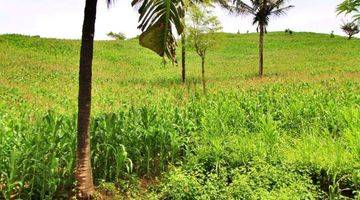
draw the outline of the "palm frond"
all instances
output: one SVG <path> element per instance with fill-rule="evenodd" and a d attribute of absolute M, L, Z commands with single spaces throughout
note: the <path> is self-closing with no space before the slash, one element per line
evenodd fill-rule
<path fill-rule="evenodd" d="M 261 23 L 262 24 L 266 26 L 268 25 L 271 16 L 278 16 L 285 15 L 288 10 L 294 7 L 293 5 L 285 6 L 285 4 L 290 0 L 250 0 L 250 4 L 246 4 L 245 1 L 241 0 L 231 0 L 231 7 L 233 8 L 232 12 L 242 15 L 249 15 L 249 14 L 254 16 L 253 21 L 253 25 Z"/>
<path fill-rule="evenodd" d="M 106 0 L 107 6 L 108 8 L 115 3 L 116 0 Z"/>
<path fill-rule="evenodd" d="M 173 32 L 173 27 L 175 27 L 178 34 L 181 34 L 183 31 L 183 25 L 181 20 L 184 16 L 184 5 L 183 0 L 133 0 L 132 6 L 139 6 L 138 11 L 140 15 L 139 18 L 139 24 L 138 28 L 143 32 L 140 36 L 140 44 L 143 46 L 152 50 L 162 57 L 166 55 L 172 60 L 175 61 L 175 51 L 176 43 Z"/>
<path fill-rule="evenodd" d="M 288 6 L 281 8 L 271 11 L 271 15 L 278 16 L 286 15 L 286 12 L 295 6 L 291 5 L 289 6 Z"/>
<path fill-rule="evenodd" d="M 359 10 L 360 4 L 360 0 L 345 0 L 345 1 L 337 6 L 337 8 L 338 14 L 339 14 L 343 13 L 348 14 L 352 12 L 358 12 Z"/>
<path fill-rule="evenodd" d="M 254 15 L 256 10 L 252 7 L 246 4 L 244 1 L 240 0 L 233 0 L 233 6 L 234 4 L 232 12 L 234 12 L 236 14 L 242 15 L 246 15 L 253 14 Z"/>

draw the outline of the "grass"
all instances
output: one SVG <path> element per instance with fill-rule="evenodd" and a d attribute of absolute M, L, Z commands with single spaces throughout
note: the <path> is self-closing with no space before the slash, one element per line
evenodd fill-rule
<path fill-rule="evenodd" d="M 100 41 L 95 43 L 93 95 L 93 115 L 91 128 L 93 169 L 96 185 L 108 195 L 114 194 L 117 198 L 198 199 L 315 199 L 360 198 L 360 59 L 358 55 L 360 40 L 356 39 L 349 41 L 342 37 L 331 38 L 327 35 L 308 33 L 296 33 L 292 36 L 281 33 L 270 33 L 266 36 L 265 61 L 265 79 L 256 79 L 257 65 L 257 34 L 228 34 L 220 33 L 216 36 L 218 45 L 210 51 L 205 72 L 208 80 L 208 95 L 202 95 L 200 84 L 200 62 L 190 46 L 188 56 L 188 81 L 185 86 L 180 84 L 180 67 L 168 65 L 164 67 L 160 58 L 138 45 L 136 40 L 118 41 Z M 76 132 L 77 72 L 80 41 L 48 39 L 15 35 L 0 35 L 0 198 L 11 199 L 62 199 L 71 194 L 75 184 L 74 172 Z"/>

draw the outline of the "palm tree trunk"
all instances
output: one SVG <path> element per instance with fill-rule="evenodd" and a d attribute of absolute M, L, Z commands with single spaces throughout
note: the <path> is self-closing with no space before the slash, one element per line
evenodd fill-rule
<path fill-rule="evenodd" d="M 259 77 L 262 77 L 263 75 L 263 58 L 264 54 L 263 56 L 264 46 L 264 25 L 261 23 L 259 23 L 260 32 L 259 41 Z"/>
<path fill-rule="evenodd" d="M 202 68 L 202 81 L 203 91 L 205 95 L 206 93 L 206 87 L 205 72 L 205 56 L 201 58 L 202 60 L 201 64 Z"/>
<path fill-rule="evenodd" d="M 181 36 L 182 50 L 182 83 L 185 83 L 186 77 L 186 40 L 185 35 L 183 32 Z"/>
<path fill-rule="evenodd" d="M 93 181 L 91 162 L 90 137 L 89 130 L 90 123 L 91 103 L 92 66 L 93 54 L 93 48 L 95 27 L 97 0 L 86 0 L 83 25 L 81 49 L 80 57 L 79 78 L 78 108 L 78 121 L 77 144 L 76 170 L 77 192 L 77 199 L 90 199 L 94 192 L 95 191 Z"/>

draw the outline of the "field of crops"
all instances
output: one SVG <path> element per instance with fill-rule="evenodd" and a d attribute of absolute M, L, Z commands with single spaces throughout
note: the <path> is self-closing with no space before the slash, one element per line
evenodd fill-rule
<path fill-rule="evenodd" d="M 342 37 L 331 38 L 327 35 L 308 33 L 296 33 L 292 36 L 281 33 L 270 33 L 266 35 L 265 56 L 265 78 L 257 79 L 257 34 L 230 34 L 218 33 L 217 44 L 209 53 L 206 69 L 208 94 L 202 94 L 200 79 L 200 61 L 190 46 L 188 54 L 188 79 L 185 85 L 181 84 L 180 67 L 169 64 L 163 66 L 162 59 L 137 44 L 138 40 L 116 41 L 99 41 L 95 42 L 93 82 L 93 114 L 91 126 L 92 158 L 94 178 L 99 191 L 108 196 L 118 198 L 155 199 L 333 199 L 360 198 L 360 39 L 349 41 Z M 0 199 L 65 199 L 72 195 L 75 184 L 74 178 L 76 139 L 77 85 L 80 41 L 47 39 L 14 35 L 0 35 Z"/>

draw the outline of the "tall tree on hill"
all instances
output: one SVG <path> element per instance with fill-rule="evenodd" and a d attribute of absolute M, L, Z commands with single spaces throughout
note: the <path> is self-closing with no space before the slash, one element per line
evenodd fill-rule
<path fill-rule="evenodd" d="M 259 77 L 263 77 L 264 45 L 264 34 L 267 32 L 266 27 L 268 26 L 271 16 L 280 16 L 285 15 L 288 10 L 295 6 L 291 5 L 285 6 L 287 0 L 250 0 L 251 4 L 247 4 L 244 0 L 233 0 L 230 10 L 236 14 L 243 15 L 253 15 L 253 25 L 257 24 L 257 30 L 259 33 Z"/>
<path fill-rule="evenodd" d="M 80 57 L 79 74 L 78 112 L 77 142 L 76 165 L 76 171 L 75 175 L 77 183 L 77 191 L 76 195 L 78 199 L 91 199 L 95 190 L 93 180 L 91 162 L 90 136 L 89 132 L 91 109 L 92 68 L 93 50 L 97 4 L 97 0 L 86 0 L 85 7 L 82 34 Z M 154 51 L 160 55 L 166 55 L 173 60 L 175 59 L 175 41 L 172 30 L 172 24 L 176 27 L 178 33 L 181 34 L 183 30 L 183 26 L 180 21 L 183 16 L 182 6 L 183 6 L 182 0 L 134 0 L 132 5 L 140 5 L 139 10 L 141 22 L 139 27 L 143 32 L 140 37 L 140 43 L 144 46 Z M 115 0 L 106 0 L 109 6 Z"/>

